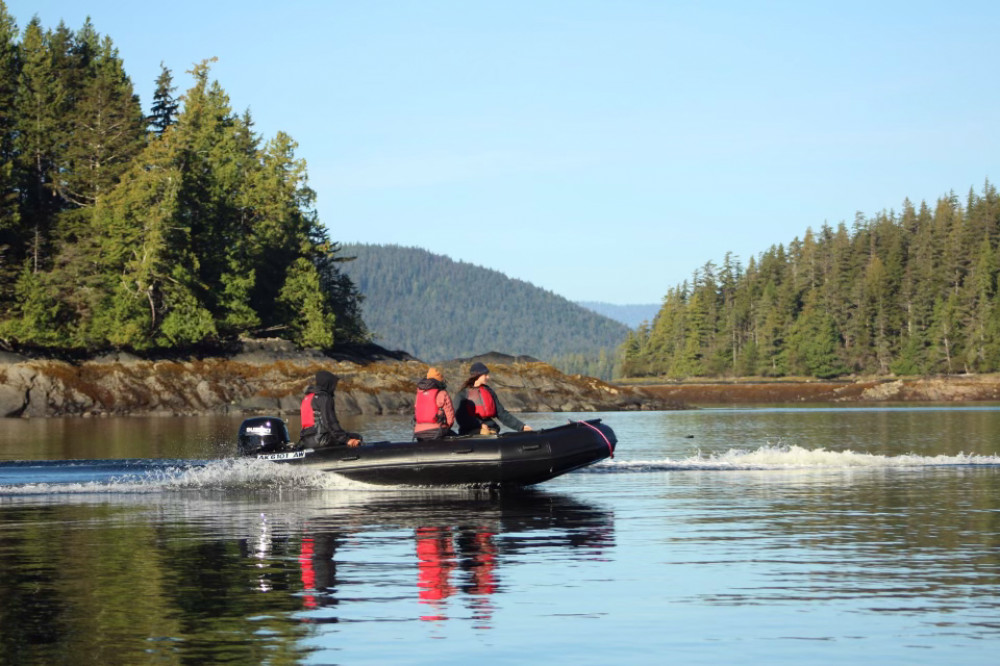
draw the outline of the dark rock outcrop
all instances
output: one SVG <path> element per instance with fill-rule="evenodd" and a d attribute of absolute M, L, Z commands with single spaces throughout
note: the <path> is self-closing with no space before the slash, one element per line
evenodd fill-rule
<path fill-rule="evenodd" d="M 7 356 L 0 358 L 0 415 L 10 417 L 85 416 L 138 414 L 163 415 L 210 413 L 245 413 L 298 414 L 300 398 L 318 370 L 330 370 L 342 378 L 335 396 L 339 415 L 407 414 L 412 410 L 416 381 L 425 376 L 428 365 L 403 353 L 387 351 L 376 346 L 358 346 L 329 355 L 316 351 L 302 351 L 283 341 L 249 341 L 229 356 L 148 360 L 119 352 L 80 362 Z M 500 394 L 506 408 L 512 411 L 599 411 L 681 409 L 683 405 L 640 387 L 620 387 L 587 377 L 563 375 L 552 366 L 527 357 L 513 357 L 492 353 L 471 359 L 462 359 L 436 365 L 442 372 L 453 394 L 461 385 L 472 361 L 481 360 L 491 367 L 491 382 Z"/>

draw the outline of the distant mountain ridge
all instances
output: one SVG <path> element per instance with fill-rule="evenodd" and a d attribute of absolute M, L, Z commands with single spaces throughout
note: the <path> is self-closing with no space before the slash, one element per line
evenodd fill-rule
<path fill-rule="evenodd" d="M 403 350 L 429 363 L 495 351 L 512 355 L 525 355 L 548 361 L 571 356 L 613 358 L 616 350 L 626 339 L 629 329 L 626 325 L 524 281 L 510 278 L 497 271 L 459 261 L 421 249 L 394 245 L 343 244 L 342 256 L 356 258 L 340 265 L 343 273 L 349 276 L 363 295 L 362 316 L 377 343 L 387 348 Z"/>
<path fill-rule="evenodd" d="M 576 304 L 624 324 L 633 330 L 645 321 L 651 325 L 662 304 L 615 304 L 603 302 L 587 301 L 581 301 Z"/>

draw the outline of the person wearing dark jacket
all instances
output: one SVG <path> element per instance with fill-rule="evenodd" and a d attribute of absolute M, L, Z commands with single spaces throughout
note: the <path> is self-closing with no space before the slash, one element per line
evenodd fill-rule
<path fill-rule="evenodd" d="M 308 387 L 300 408 L 301 421 L 300 444 L 307 448 L 319 448 L 331 446 L 345 445 L 355 447 L 361 444 L 361 435 L 343 430 L 335 414 L 334 393 L 339 378 L 330 372 L 321 370 L 316 373 L 314 385 Z"/>
<path fill-rule="evenodd" d="M 470 368 L 470 375 L 458 393 L 458 407 L 455 415 L 459 426 L 459 435 L 472 434 L 494 434 L 499 432 L 500 427 L 497 421 L 512 429 L 520 431 L 531 431 L 532 429 L 503 407 L 492 388 L 488 386 L 489 370 L 482 362 L 474 362 Z"/>

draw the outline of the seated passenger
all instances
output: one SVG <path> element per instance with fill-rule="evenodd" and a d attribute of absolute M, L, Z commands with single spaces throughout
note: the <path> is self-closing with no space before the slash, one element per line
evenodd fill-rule
<path fill-rule="evenodd" d="M 451 399 L 447 392 L 443 376 L 436 368 L 430 367 L 427 372 L 426 377 L 418 382 L 415 404 L 415 416 L 414 437 L 418 440 L 439 439 L 456 434 L 450 429 L 455 420 L 455 413 Z"/>
<path fill-rule="evenodd" d="M 321 370 L 315 374 L 315 385 L 308 387 L 300 408 L 301 424 L 300 445 L 309 448 L 319 448 L 340 445 L 355 447 L 361 445 L 361 435 L 343 430 L 336 416 L 334 402 L 334 391 L 339 378 L 330 372 Z"/>
<path fill-rule="evenodd" d="M 487 383 L 489 379 L 489 370 L 482 362 L 475 362 L 470 368 L 470 375 L 458 393 L 458 408 L 455 414 L 459 425 L 459 435 L 470 434 L 496 434 L 500 428 L 497 420 L 512 429 L 520 431 L 529 431 L 533 430 L 504 408 L 493 390 Z"/>

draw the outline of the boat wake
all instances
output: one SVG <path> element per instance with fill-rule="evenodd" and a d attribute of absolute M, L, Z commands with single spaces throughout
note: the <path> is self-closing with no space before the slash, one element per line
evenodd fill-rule
<path fill-rule="evenodd" d="M 863 468 L 876 469 L 909 469 L 943 467 L 987 467 L 1000 466 L 1000 455 L 988 456 L 969 454 L 926 456 L 911 454 L 891 456 L 850 451 L 832 451 L 820 448 L 812 450 L 796 446 L 772 446 L 768 445 L 754 450 L 732 449 L 722 453 L 704 454 L 700 452 L 690 457 L 681 459 L 643 460 L 607 460 L 580 471 L 584 473 L 621 473 L 644 472 L 732 470 L 851 469 Z"/>
<path fill-rule="evenodd" d="M 301 466 L 286 465 L 246 458 L 234 458 L 210 461 L 133 459 L 129 460 L 24 461 L 0 462 L 0 497 L 60 494 L 133 494 L 196 490 L 325 490 L 373 489 L 371 485 Z M 720 453 L 699 453 L 679 459 L 623 460 L 621 456 L 578 470 L 573 474 L 641 473 L 675 471 L 893 469 L 1000 467 L 1000 457 L 968 454 L 928 456 L 909 455 L 889 456 L 851 451 L 810 450 L 797 446 L 768 446 L 752 449 L 733 449 Z"/>
<path fill-rule="evenodd" d="M 370 486 L 302 467 L 283 465 L 252 459 L 230 459 L 207 461 L 164 460 L 135 460 L 21 461 L 0 463 L 0 497 L 14 495 L 37 495 L 59 493 L 151 493 L 186 490 L 258 489 L 271 490 L 308 488 L 325 489 L 366 488 Z"/>

